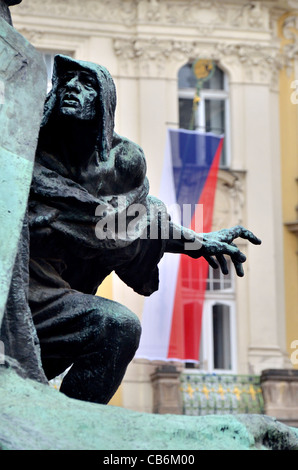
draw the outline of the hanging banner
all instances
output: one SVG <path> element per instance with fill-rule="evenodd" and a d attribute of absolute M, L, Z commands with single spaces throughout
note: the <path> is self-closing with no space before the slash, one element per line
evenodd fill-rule
<path fill-rule="evenodd" d="M 198 362 L 203 305 L 208 271 L 208 264 L 202 257 L 195 260 L 185 255 L 166 254 L 159 264 L 160 272 L 160 281 L 159 290 L 145 299 L 142 320 L 142 333 L 140 345 L 136 354 L 136 358 L 145 358 L 151 360 L 176 360 L 186 362 Z M 212 228 L 213 209 L 218 169 L 223 142 L 223 137 L 210 133 L 180 129 L 169 129 L 168 131 L 159 198 L 167 205 L 173 221 L 192 229 L 200 227 L 202 232 L 210 232 Z M 188 302 L 193 297 L 196 302 Z M 185 223 L 188 218 L 189 222 Z"/>

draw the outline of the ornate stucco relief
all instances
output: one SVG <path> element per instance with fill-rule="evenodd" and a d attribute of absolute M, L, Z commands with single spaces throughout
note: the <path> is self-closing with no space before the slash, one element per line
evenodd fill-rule
<path fill-rule="evenodd" d="M 289 12 L 281 16 L 278 22 L 278 33 L 281 39 L 281 50 L 284 60 L 284 64 L 289 75 L 293 72 L 293 67 L 295 67 L 295 73 L 297 69 L 298 51 L 298 10 L 296 11 Z"/>
<path fill-rule="evenodd" d="M 213 219 L 213 230 L 220 230 L 224 225 L 231 226 L 239 224 L 244 224 L 245 189 L 245 174 L 220 170 L 218 175 L 217 190 L 216 189 L 215 207 Z"/>
<path fill-rule="evenodd" d="M 277 45 L 262 47 L 257 43 L 239 43 L 224 41 L 213 42 L 174 40 L 160 40 L 156 38 L 127 38 L 119 37 L 114 40 L 114 50 L 119 59 L 120 67 L 120 73 L 127 75 L 133 75 L 137 72 L 140 76 L 174 78 L 179 67 L 188 61 L 204 56 L 217 61 L 230 73 L 230 80 L 245 83 L 262 83 L 273 87 L 277 87 L 278 71 L 283 65 L 283 61 Z"/>
<path fill-rule="evenodd" d="M 41 0 L 28 0 L 18 7 L 18 14 L 43 15 L 62 18 L 76 18 L 82 20 L 119 23 L 129 26 L 137 24 L 152 24 L 193 26 L 204 32 L 211 32 L 219 27 L 242 29 L 269 30 L 269 20 L 268 7 L 263 5 L 266 2 L 256 1 L 235 1 L 223 2 L 216 0 L 105 0 L 98 1 L 94 0 L 70 0 L 45 2 Z"/>
<path fill-rule="evenodd" d="M 107 34 L 114 42 L 114 51 L 119 60 L 119 75 L 174 78 L 179 67 L 189 60 L 201 57 L 207 57 L 218 61 L 230 74 L 231 80 L 236 82 L 269 84 L 273 88 L 277 88 L 278 72 L 285 62 L 284 55 L 280 53 L 278 38 L 274 36 L 274 30 L 270 2 L 235 0 L 224 2 L 216 0 L 99 0 L 70 0 L 45 2 L 41 0 L 26 0 L 16 9 L 18 17 L 25 22 L 29 16 L 34 18 L 40 16 L 50 18 L 71 19 L 72 32 L 77 30 L 86 36 Z M 35 24 L 33 28 L 24 25 L 33 43 L 42 35 L 60 34 L 56 27 L 47 25 L 47 33 L 43 32 L 42 27 Z M 70 34 L 66 23 L 64 34 Z M 288 56 L 293 52 L 293 45 L 291 51 L 285 52 Z M 239 41 L 239 30 L 243 37 Z M 178 40 L 172 40 L 173 34 Z M 85 28 L 80 29 L 82 22 Z"/>

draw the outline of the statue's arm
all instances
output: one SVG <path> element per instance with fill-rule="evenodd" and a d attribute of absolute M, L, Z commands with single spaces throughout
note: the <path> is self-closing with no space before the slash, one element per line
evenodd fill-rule
<path fill-rule="evenodd" d="M 229 229 L 225 229 L 215 232 L 199 234 L 187 228 L 171 223 L 170 226 L 170 235 L 166 245 L 166 252 L 184 254 L 196 259 L 200 257 L 204 257 L 212 268 L 217 268 L 219 266 L 224 275 L 228 273 L 227 262 L 225 256 L 229 256 L 234 264 L 237 275 L 241 277 L 244 275 L 242 263 L 246 261 L 246 257 L 233 242 L 237 238 L 245 239 L 256 245 L 261 244 L 261 240 L 255 236 L 252 232 L 239 225 Z"/>

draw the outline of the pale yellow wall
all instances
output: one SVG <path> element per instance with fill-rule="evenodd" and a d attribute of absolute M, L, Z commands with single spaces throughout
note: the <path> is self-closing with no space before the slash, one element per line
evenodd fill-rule
<path fill-rule="evenodd" d="M 297 97 L 296 93 L 292 85 L 294 80 L 298 79 L 297 70 L 295 66 L 295 61 L 291 61 L 288 67 L 280 71 L 280 121 L 281 143 L 281 157 L 282 195 L 283 221 L 285 224 L 297 221 L 298 217 L 297 209 L 298 201 L 298 104 L 294 102 Z M 283 227 L 284 245 L 284 262 L 283 267 L 284 271 L 285 285 L 286 321 L 287 345 L 287 349 L 290 357 L 295 350 L 291 347 L 292 342 L 298 339 L 298 234 L 291 233 L 286 225 Z M 292 42 L 283 37 L 282 27 L 286 19 L 292 16 L 297 17 L 298 13 L 293 12 L 282 16 L 279 21 L 279 33 L 282 40 L 281 48 L 283 49 Z M 296 28 L 294 34 L 298 39 L 298 31 Z M 298 368 L 298 364 L 293 363 L 293 367 Z"/>
<path fill-rule="evenodd" d="M 298 233 L 295 234 L 288 229 L 287 224 L 292 223 L 298 220 L 298 99 L 298 95 L 295 88 L 295 80 L 298 80 L 298 61 L 294 51 L 293 57 L 288 59 L 284 67 L 280 72 L 280 119 L 282 197 L 284 249 L 284 264 L 283 264 L 285 284 L 286 324 L 287 344 L 287 349 L 290 357 L 294 358 L 293 355 L 295 348 L 291 348 L 292 343 L 298 340 Z M 286 13 L 279 18 L 278 25 L 278 34 L 281 39 L 281 52 L 291 51 L 296 48 L 296 44 L 298 39 L 298 30 L 296 26 L 298 17 L 298 11 L 292 11 Z M 298 369 L 297 361 L 292 361 L 292 365 Z"/>

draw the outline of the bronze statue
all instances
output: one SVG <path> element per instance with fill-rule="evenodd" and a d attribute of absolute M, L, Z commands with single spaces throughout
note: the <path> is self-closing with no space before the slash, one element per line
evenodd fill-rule
<path fill-rule="evenodd" d="M 47 382 L 41 364 L 37 337 L 28 303 L 28 295 L 29 279 L 28 275 L 29 253 L 29 239 L 27 205 L 33 170 L 33 165 L 46 94 L 47 80 L 46 68 L 41 54 L 18 32 L 12 26 L 9 6 L 21 2 L 0 0 L 0 95 L 0 161 L 1 173 L 0 198 L 0 240 L 0 339 L 5 355 L 5 363 L 12 364 L 21 374 L 42 382 Z"/>
<path fill-rule="evenodd" d="M 162 202 L 150 196 L 144 154 L 139 146 L 114 132 L 114 117 L 116 102 L 115 86 L 109 73 L 104 67 L 58 55 L 55 59 L 53 87 L 47 98 L 39 138 L 29 204 L 30 236 L 30 279 L 29 302 L 41 349 L 42 364 L 47 377 L 51 379 L 72 366 L 62 382 L 61 391 L 71 397 L 106 404 L 118 388 L 128 364 L 132 359 L 138 346 L 141 330 L 138 318 L 125 307 L 117 303 L 94 295 L 98 287 L 108 274 L 114 270 L 123 281 L 141 295 L 149 295 L 158 289 L 158 263 L 165 252 L 184 253 L 195 258 L 202 256 L 215 268 L 219 265 L 224 274 L 228 271 L 224 255 L 230 256 L 239 276 L 243 275 L 242 264 L 246 259 L 233 242 L 234 238 L 241 237 L 259 245 L 260 240 L 243 227 L 200 235 L 169 222 L 169 237 L 149 237 L 152 224 L 161 233 L 164 221 L 168 220 L 166 208 Z M 126 214 L 124 233 L 133 219 L 128 210 L 135 204 L 144 209 L 129 234 L 119 236 L 120 217 Z M 189 240 L 197 244 L 198 249 L 188 249 Z M 112 231 L 102 222 L 113 221 Z M 98 224 L 102 230 L 97 232 Z"/>

